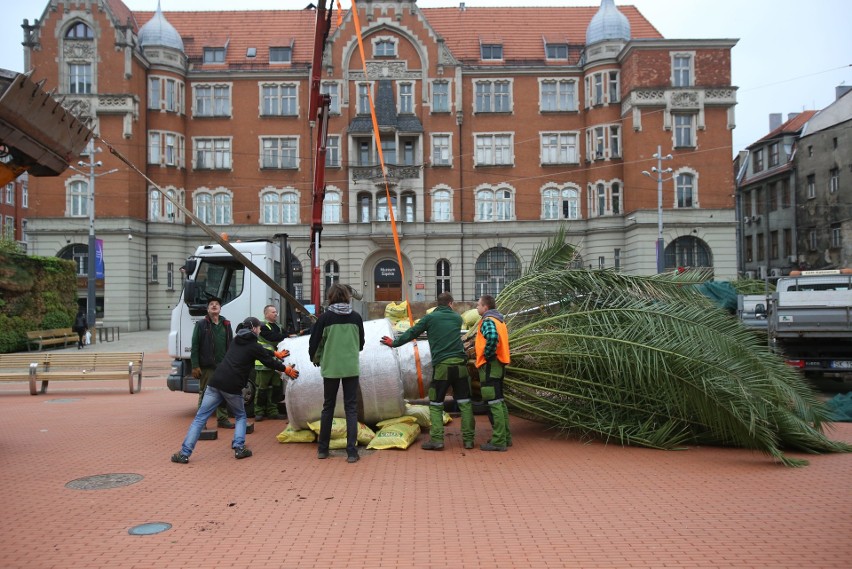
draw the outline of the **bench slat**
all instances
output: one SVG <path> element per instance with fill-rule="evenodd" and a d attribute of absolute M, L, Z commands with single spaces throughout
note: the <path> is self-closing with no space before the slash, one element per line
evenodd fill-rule
<path fill-rule="evenodd" d="M 0 381 L 14 381 L 29 380 L 30 394 L 46 393 L 48 381 L 95 380 L 118 380 L 127 378 L 131 394 L 141 390 L 141 386 L 144 352 L 82 353 L 69 354 L 53 352 L 41 353 L 36 354 L 0 354 Z M 41 389 L 37 391 L 36 382 L 42 381 Z M 137 378 L 135 391 L 133 378 Z"/>

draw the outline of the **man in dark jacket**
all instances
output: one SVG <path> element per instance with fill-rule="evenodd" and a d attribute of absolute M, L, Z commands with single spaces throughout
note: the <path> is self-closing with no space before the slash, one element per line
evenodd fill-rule
<path fill-rule="evenodd" d="M 200 406 L 183 443 L 180 451 L 171 456 L 171 462 L 184 464 L 188 462 L 207 420 L 223 401 L 236 417 L 236 427 L 232 446 L 236 459 L 246 458 L 252 455 L 252 451 L 245 447 L 246 423 L 246 415 L 242 391 L 246 386 L 255 361 L 260 360 L 265 366 L 287 374 L 291 378 L 296 379 L 300 373 L 291 366 L 286 366 L 279 360 L 289 356 L 289 351 L 272 352 L 267 350 L 258 343 L 257 339 L 261 326 L 260 321 L 254 317 L 248 317 L 243 323 L 221 363 L 216 368 L 209 381 Z"/>
<path fill-rule="evenodd" d="M 207 302 L 207 316 L 195 324 L 191 345 L 192 376 L 199 380 L 199 388 L 198 407 L 200 408 L 206 386 L 216 367 L 224 358 L 230 346 L 233 335 L 230 321 L 221 315 L 221 299 L 212 296 Z M 217 411 L 217 426 L 223 428 L 234 428 L 234 424 L 229 419 L 224 404 Z"/>

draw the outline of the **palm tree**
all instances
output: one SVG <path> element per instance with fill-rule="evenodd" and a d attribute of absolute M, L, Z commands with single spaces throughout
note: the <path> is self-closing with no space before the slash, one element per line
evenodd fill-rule
<path fill-rule="evenodd" d="M 692 444 L 728 445 L 760 450 L 789 466 L 804 466 L 808 461 L 785 456 L 782 449 L 812 453 L 849 452 L 852 446 L 829 440 L 821 431 L 830 414 L 796 370 L 790 368 L 735 317 L 714 305 L 693 286 L 708 280 L 711 274 L 700 271 L 636 277 L 612 271 L 567 269 L 576 251 L 567 244 L 562 230 L 540 247 L 524 276 L 508 285 L 497 298 L 498 308 L 507 315 L 513 359 L 506 376 L 505 395 L 514 412 L 567 432 L 627 444 L 670 450 Z"/>

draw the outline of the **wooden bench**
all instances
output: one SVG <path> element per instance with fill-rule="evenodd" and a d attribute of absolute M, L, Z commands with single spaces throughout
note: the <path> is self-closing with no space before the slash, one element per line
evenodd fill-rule
<path fill-rule="evenodd" d="M 61 345 L 66 348 L 70 343 L 74 343 L 78 341 L 78 335 L 69 328 L 62 328 L 58 329 L 38 330 L 27 332 L 28 348 L 31 351 L 34 345 L 38 345 L 38 351 L 40 351 L 46 346 L 56 346 Z"/>
<path fill-rule="evenodd" d="M 142 362 L 145 352 L 82 353 L 71 353 L 48 352 L 37 354 L 0 354 L 0 381 L 29 381 L 31 395 L 38 395 L 39 391 L 35 383 L 41 381 L 41 393 L 46 393 L 48 381 L 77 381 L 89 379 L 127 379 L 131 394 L 142 390 Z M 133 389 L 133 380 L 136 376 L 136 390 Z"/>
<path fill-rule="evenodd" d="M 20 353 L 12 354 L 0 354 L 0 381 L 28 381 L 34 375 L 39 364 L 38 356 Z"/>
<path fill-rule="evenodd" d="M 29 376 L 30 394 L 37 395 L 36 381 L 41 381 L 40 393 L 46 393 L 48 381 L 101 380 L 116 380 L 127 379 L 131 394 L 141 390 L 142 373 L 144 352 L 57 353 L 44 353 L 39 359 L 39 364 L 33 374 Z M 137 385 L 134 391 L 134 375 L 137 379 Z"/>

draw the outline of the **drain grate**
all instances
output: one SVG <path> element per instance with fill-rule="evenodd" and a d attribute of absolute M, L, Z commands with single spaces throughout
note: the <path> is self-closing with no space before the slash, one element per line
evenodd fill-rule
<path fill-rule="evenodd" d="M 130 473 L 114 473 L 110 474 L 102 474 L 76 479 L 71 481 L 66 484 L 67 488 L 82 490 L 97 490 L 108 489 L 131 485 L 140 481 L 144 478 L 142 475 Z"/>
<path fill-rule="evenodd" d="M 154 535 L 171 529 L 172 525 L 165 522 L 152 522 L 150 523 L 142 524 L 131 528 L 127 531 L 131 535 Z"/>

